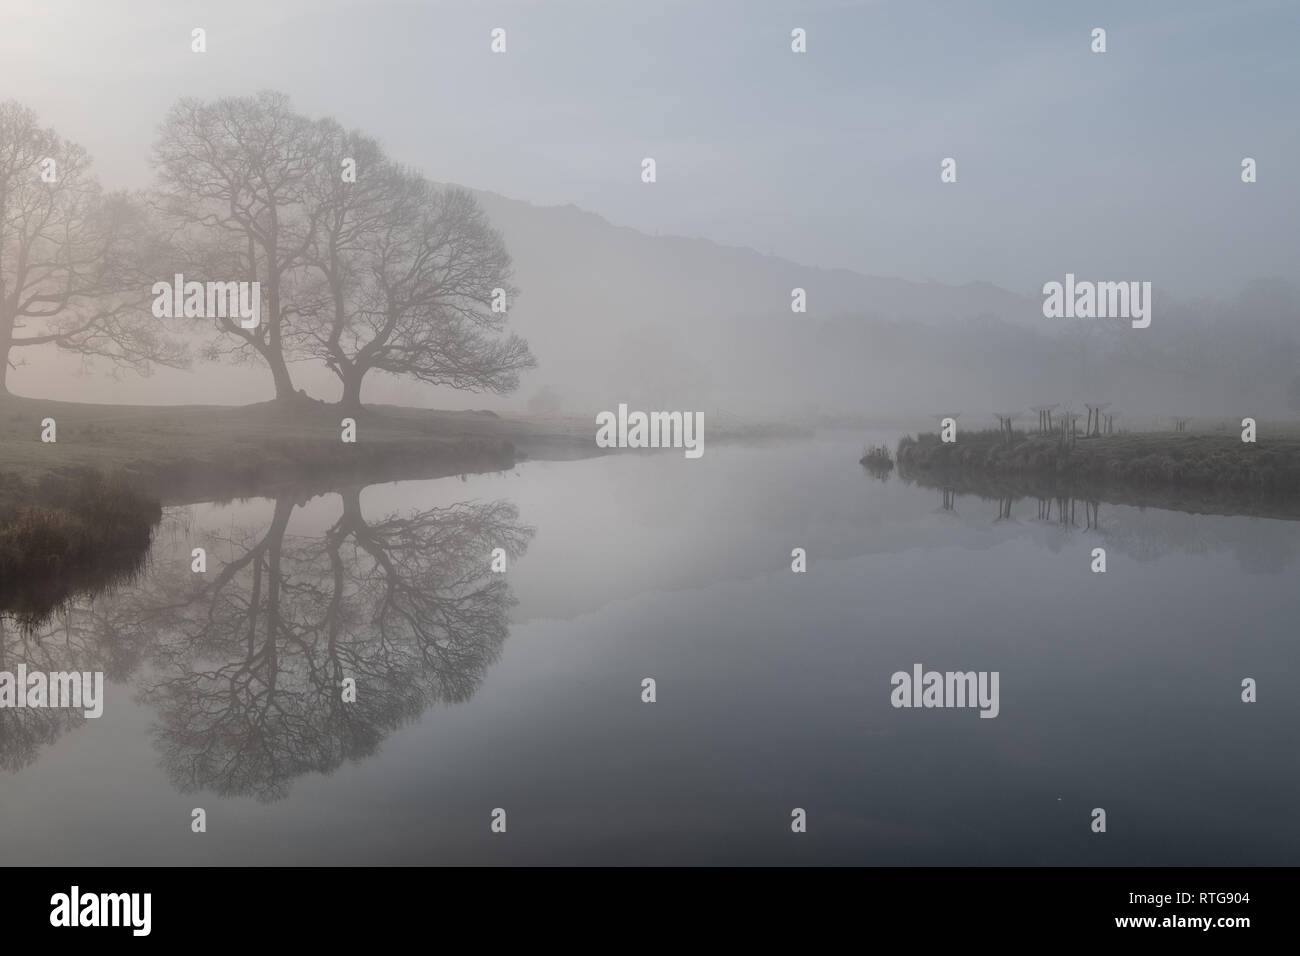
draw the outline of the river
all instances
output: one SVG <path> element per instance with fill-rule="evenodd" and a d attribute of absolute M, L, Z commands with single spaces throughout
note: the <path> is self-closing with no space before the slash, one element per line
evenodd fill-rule
<path fill-rule="evenodd" d="M 1300 861 L 1300 696 L 1300 522 L 1079 503 L 1001 502 L 869 475 L 857 462 L 864 438 L 894 443 L 896 433 L 825 432 L 806 440 L 750 446 L 713 443 L 698 461 L 676 452 L 628 453 L 572 462 L 527 461 L 508 472 L 352 488 L 300 502 L 293 497 L 168 508 L 141 577 L 102 594 L 80 596 L 32 634 L 5 621 L 3 667 L 105 672 L 104 715 L 34 708 L 0 710 L 0 834 L 7 864 L 617 864 L 1294 865 Z M 998 672 L 999 703 L 993 720 L 971 707 L 894 708 L 891 674 L 924 670 Z M 792 572 L 794 548 L 806 552 L 807 572 Z M 1256 681 L 1256 702 L 1242 702 L 1244 679 Z M 1106 549 L 1106 572 L 1093 572 L 1095 548 Z M 804 811 L 807 832 L 792 832 L 795 809 Z M 202 808 L 206 832 L 193 832 L 194 809 Z"/>

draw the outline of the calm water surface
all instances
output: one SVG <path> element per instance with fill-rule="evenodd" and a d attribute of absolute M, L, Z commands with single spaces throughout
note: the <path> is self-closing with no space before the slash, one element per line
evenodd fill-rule
<path fill-rule="evenodd" d="M 1101 505 L 1093 528 L 1080 501 L 1075 525 L 1041 517 L 1036 499 L 1001 503 L 868 476 L 856 463 L 864 436 L 858 432 L 761 447 L 711 446 L 698 462 L 673 453 L 523 464 L 510 473 L 374 486 L 298 501 L 292 498 L 170 509 L 142 579 L 112 593 L 79 600 L 34 635 L 5 622 L 3 668 L 105 670 L 108 700 L 100 720 L 54 711 L 0 711 L 0 835 L 7 863 L 509 863 L 1300 864 L 1299 523 Z M 890 675 L 920 662 L 928 669 L 1000 671 L 1000 715 L 990 721 L 971 709 L 892 709 Z M 1107 548 L 1108 573 L 1089 572 L 1093 547 Z M 1091 808 L 1106 808 L 1108 833 L 1090 833 Z M 1242 678 L 1258 680 L 1258 704 L 1240 702 Z M 789 832 L 793 807 L 807 809 L 808 833 Z M 505 575 L 487 569 L 494 547 L 509 553 Z M 207 549 L 207 573 L 191 573 L 191 548 Z M 794 547 L 807 549 L 808 573 L 790 572 Z M 207 833 L 190 832 L 192 808 L 207 810 Z M 656 678 L 658 702 L 641 702 L 642 678 Z M 507 833 L 490 833 L 491 812 L 506 809 Z M 343 678 L 357 680 L 356 703 L 341 702 Z"/>

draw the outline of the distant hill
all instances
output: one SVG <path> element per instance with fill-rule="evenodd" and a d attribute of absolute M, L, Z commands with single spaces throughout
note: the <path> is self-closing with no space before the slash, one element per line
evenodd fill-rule
<path fill-rule="evenodd" d="M 754 419 L 814 421 L 845 416 L 863 420 L 909 420 L 955 409 L 984 424 L 991 409 L 1021 409 L 1032 403 L 1107 401 L 1133 415 L 1282 415 L 1300 362 L 1300 294 L 1289 279 L 1247 283 L 1233 300 L 1188 302 L 1157 288 L 1152 328 L 1136 331 L 1121 321 L 1044 319 L 1038 296 L 1019 295 L 980 281 L 954 286 L 819 268 L 701 239 L 647 235 L 571 205 L 546 207 L 473 190 L 513 256 L 520 297 L 510 306 L 511 327 L 528 341 L 539 363 L 514 395 L 500 396 L 467 393 L 375 376 L 365 382 L 366 402 L 523 412 L 544 387 L 548 389 L 536 410 L 584 416 L 626 402 L 633 407 L 690 410 Z M 74 378 L 80 371 L 76 356 L 50 356 L 38 366 L 13 370 L 10 384 L 20 394 L 133 404 L 169 402 L 237 404 L 271 398 L 270 379 L 262 365 L 198 365 L 193 373 L 159 370 L 153 379 Z M 315 362 L 294 364 L 295 384 L 325 401 L 338 398 L 338 380 Z M 791 289 L 806 290 L 807 313 L 791 312 Z"/>
<path fill-rule="evenodd" d="M 790 314 L 791 289 L 799 286 L 808 292 L 808 315 L 825 317 L 850 313 L 878 319 L 947 324 L 985 313 L 1022 326 L 1042 321 L 1041 302 L 980 281 L 959 286 L 864 275 L 850 270 L 810 267 L 745 248 L 729 247 L 706 240 L 674 236 L 650 236 L 573 206 L 543 207 L 475 189 L 474 194 L 506 240 L 516 260 L 527 314 L 562 323 L 564 315 L 618 310 L 630 324 L 661 321 L 669 315 L 683 321 L 721 314 L 751 315 L 769 313 Z"/>
<path fill-rule="evenodd" d="M 1155 416 L 1193 407 L 1199 415 L 1241 405 L 1278 412 L 1300 352 L 1300 298 L 1288 280 L 1261 280 L 1245 285 L 1236 298 L 1217 302 L 1181 300 L 1168 290 L 1156 289 L 1153 328 L 1137 331 L 1124 320 L 1047 320 L 1040 299 L 981 282 L 954 286 L 814 267 L 701 239 L 648 235 L 572 206 L 542 207 L 483 191 L 474 191 L 514 257 L 520 295 L 511 323 L 530 342 L 540 367 L 526 378 L 517 401 L 521 405 L 544 384 L 558 392 L 570 413 L 614 407 L 620 400 L 659 407 L 731 411 L 752 416 L 810 418 L 843 411 L 877 417 L 959 408 L 986 416 L 988 408 L 1017 408 L 1034 402 L 1106 400 Z M 791 289 L 806 290 L 807 313 L 791 313 Z"/>
<path fill-rule="evenodd" d="M 827 341 L 827 323 L 849 322 L 862 330 L 880 324 L 915 327 L 925 338 L 939 330 L 992 322 L 1027 328 L 1042 322 L 1040 302 L 982 282 L 956 286 L 864 275 L 844 269 L 823 269 L 701 239 L 647 235 L 573 206 L 541 207 L 488 192 L 474 191 L 491 220 L 502 233 L 516 264 L 516 282 L 522 292 L 511 322 L 529 341 L 540 364 L 521 390 L 525 399 L 542 384 L 552 384 L 572 409 L 607 408 L 618 398 L 676 407 L 688 403 L 775 411 L 792 408 L 789 395 L 768 403 L 760 398 L 795 352 L 815 351 L 787 383 L 797 391 L 820 382 L 820 392 L 794 404 L 819 405 L 835 400 L 822 373 L 826 360 L 838 362 L 833 341 Z M 797 287 L 806 290 L 807 313 L 791 312 L 791 293 Z M 856 404 L 858 391 L 851 379 L 840 382 L 840 396 Z"/>

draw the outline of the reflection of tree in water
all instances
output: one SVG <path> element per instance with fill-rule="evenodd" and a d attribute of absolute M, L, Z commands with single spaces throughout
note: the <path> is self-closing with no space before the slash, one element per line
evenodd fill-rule
<path fill-rule="evenodd" d="M 0 767 L 11 772 L 19 770 L 33 762 L 42 749 L 51 744 L 67 730 L 84 718 L 82 711 L 58 708 L 15 708 L 0 708 Z M 17 674 L 19 663 L 26 663 L 31 670 L 70 670 L 74 666 L 69 662 L 87 649 L 79 645 L 66 649 L 53 642 L 45 643 L 35 632 L 0 614 L 0 670 Z M 53 667 L 44 666 L 54 661 L 59 662 Z"/>
<path fill-rule="evenodd" d="M 990 478 L 959 489 L 940 481 L 902 471 L 903 482 L 940 490 L 943 512 L 955 513 L 957 499 L 974 498 L 994 505 L 993 525 L 1013 521 L 1013 506 L 1023 498 L 1035 500 L 1036 510 L 1034 524 L 1060 531 L 1050 535 L 1034 534 L 1039 542 L 1056 553 L 1075 531 L 1098 534 L 1102 545 L 1140 561 L 1152 561 L 1172 552 L 1199 556 L 1222 550 L 1231 550 L 1245 573 L 1277 573 L 1295 564 L 1300 554 L 1300 522 L 1249 516 L 1219 516 L 1105 503 L 1097 499 L 1023 492 L 1017 485 L 1007 487 Z"/>
<path fill-rule="evenodd" d="M 477 688 L 508 635 L 507 609 L 514 603 L 504 577 L 488 570 L 493 547 L 520 555 L 532 532 L 517 523 L 517 510 L 509 503 L 462 503 L 369 523 L 362 516 L 358 490 L 343 493 L 343 514 L 322 538 L 297 539 L 285 534 L 293 504 L 279 500 L 269 530 L 257 541 L 243 541 L 238 557 L 206 573 L 212 579 L 190 603 L 171 604 L 164 594 L 146 595 L 169 619 L 157 638 L 156 671 L 141 682 L 140 698 L 158 711 L 155 736 L 171 779 L 181 790 L 202 789 L 274 799 L 285 795 L 293 778 L 305 772 L 329 772 L 346 760 L 372 755 L 385 735 L 437 702 L 466 700 Z M 356 680 L 356 702 L 343 702 L 343 679 Z M 236 542 L 213 538 L 209 556 Z M 188 567 L 175 575 L 184 589 Z"/>
<path fill-rule="evenodd" d="M 153 734 L 169 778 L 182 791 L 205 789 L 268 800 L 285 796 L 294 777 L 310 772 L 329 773 L 344 761 L 373 754 L 385 736 L 435 703 L 463 701 L 475 691 L 508 635 L 508 611 L 514 602 L 504 576 L 490 572 L 491 549 L 502 547 L 512 558 L 522 554 L 532 534 L 510 502 L 464 503 L 366 522 L 357 489 L 343 493 L 343 512 L 322 537 L 296 537 L 286 533 L 295 507 L 290 497 L 277 500 L 269 526 L 262 532 L 178 536 L 178 553 L 156 554 L 152 570 L 137 587 L 70 608 L 60 622 L 20 645 L 5 631 L 4 648 L 30 668 L 104 670 L 121 681 L 136 672 L 137 697 L 157 711 Z M 65 710 L 0 711 L 5 763 L 20 766 L 82 716 Z M 197 545 L 208 551 L 207 573 L 192 574 L 188 550 Z M 343 702 L 343 679 L 356 680 L 356 702 Z M 146 653 L 149 667 L 137 667 Z"/>
<path fill-rule="evenodd" d="M 116 621 L 106 614 L 110 605 L 107 599 L 83 596 L 44 616 L 44 625 L 34 628 L 25 613 L 0 614 L 0 670 L 16 674 L 23 663 L 29 672 L 104 672 L 105 682 L 125 680 L 136 671 L 147 652 L 150 635 L 126 622 Z M 43 747 L 50 745 L 64 733 L 85 720 L 83 709 L 42 707 L 0 707 L 0 768 L 13 772 L 32 764 Z"/>

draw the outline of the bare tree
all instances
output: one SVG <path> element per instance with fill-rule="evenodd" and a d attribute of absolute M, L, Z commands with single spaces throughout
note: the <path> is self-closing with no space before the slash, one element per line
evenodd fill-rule
<path fill-rule="evenodd" d="M 174 239 L 181 262 L 219 281 L 259 281 L 262 288 L 260 322 L 252 329 L 243 328 L 238 316 L 210 317 L 219 332 L 235 341 L 232 349 L 212 348 L 210 355 L 260 356 L 271 369 L 277 400 L 295 397 L 286 350 L 286 333 L 291 324 L 296 275 L 314 238 L 318 210 L 309 202 L 308 181 L 322 160 L 319 125 L 293 111 L 286 95 L 263 91 L 255 96 L 220 99 L 209 103 L 190 98 L 179 100 L 164 120 L 154 150 L 154 164 L 158 172 L 160 207 L 175 227 Z"/>
<path fill-rule="evenodd" d="M 307 251 L 315 286 L 300 342 L 304 353 L 320 358 L 342 381 L 344 408 L 359 412 L 363 379 L 373 371 L 466 390 L 507 392 L 517 387 L 519 373 L 536 365 L 523 339 L 505 332 L 508 305 L 518 291 L 510 284 L 511 261 L 500 235 L 492 229 L 473 196 L 462 189 L 436 187 L 418 174 L 388 162 L 374 142 L 326 123 L 334 153 L 359 156 L 356 182 L 345 182 L 336 174 L 316 181 L 319 224 Z"/>
<path fill-rule="evenodd" d="M 1071 409 L 1067 408 L 1062 411 L 1060 418 L 1061 432 L 1059 442 L 1060 447 L 1073 446 L 1077 440 L 1077 422 L 1081 415 Z"/>
<path fill-rule="evenodd" d="M 147 256 L 156 249 L 146 208 L 138 198 L 123 193 L 105 194 L 89 171 L 90 159 L 82 148 L 39 126 L 35 113 L 13 101 L 0 103 L 0 394 L 7 394 L 7 370 L 20 364 L 13 355 L 16 349 L 51 344 L 87 358 L 107 358 L 114 366 L 148 374 L 154 362 L 181 368 L 187 363 L 181 345 L 164 334 L 148 310 L 150 283 Z"/>
<path fill-rule="evenodd" d="M 993 412 L 994 416 L 999 420 L 999 430 L 1009 442 L 1013 436 L 1013 422 L 1019 418 L 1019 413 L 1005 412 Z"/>
<path fill-rule="evenodd" d="M 1052 429 L 1052 413 L 1060 404 L 1053 404 L 1051 405 L 1042 405 L 1032 406 L 1031 409 L 1037 413 L 1039 418 L 1039 432 L 1050 432 Z"/>
<path fill-rule="evenodd" d="M 1102 433 L 1102 421 L 1103 413 L 1110 405 L 1110 403 L 1094 404 L 1085 404 L 1089 414 L 1088 420 L 1085 430 L 1085 436 L 1100 436 Z"/>

